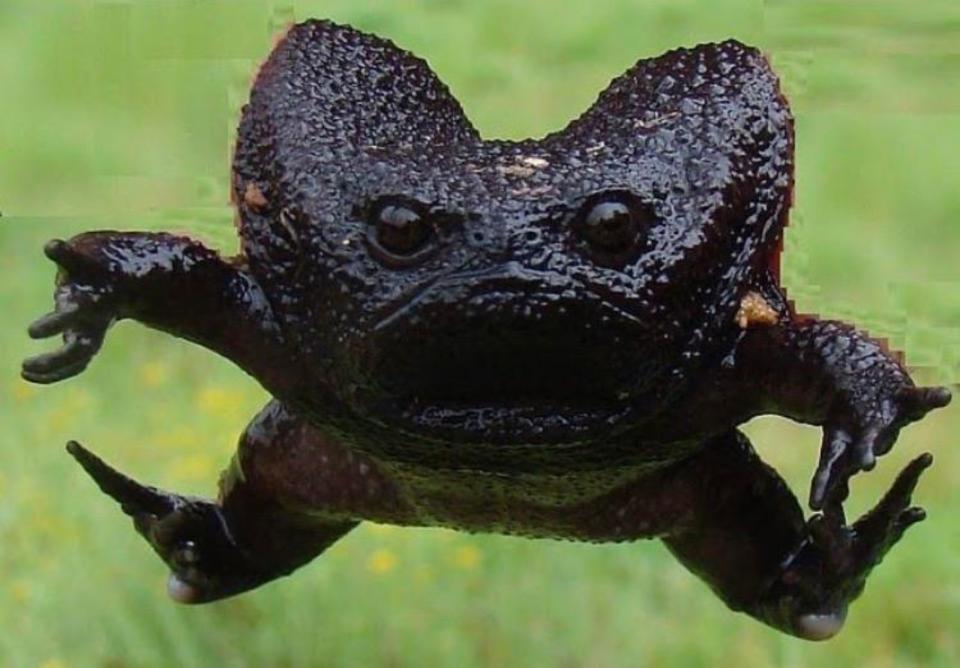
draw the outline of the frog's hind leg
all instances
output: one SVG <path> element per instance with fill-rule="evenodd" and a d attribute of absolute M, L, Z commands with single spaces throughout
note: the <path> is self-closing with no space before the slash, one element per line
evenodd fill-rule
<path fill-rule="evenodd" d="M 869 573 L 911 525 L 923 519 L 923 510 L 910 506 L 910 497 L 923 470 L 933 461 L 929 454 L 911 461 L 875 508 L 848 527 L 840 505 L 833 505 L 805 521 L 798 501 L 778 474 L 758 458 L 744 435 L 734 430 L 713 439 L 700 454 L 671 471 L 668 490 L 692 512 L 677 530 L 663 537 L 668 548 L 694 573 L 704 580 L 727 604 L 785 632 L 815 641 L 833 637 L 843 625 L 849 603 L 861 594 Z"/>
<path fill-rule="evenodd" d="M 168 592 L 174 600 L 184 603 L 205 603 L 238 594 L 290 573 L 313 559 L 359 523 L 343 511 L 317 515 L 296 510 L 282 502 L 283 490 L 276 494 L 261 471 L 251 471 L 258 484 L 248 483 L 236 460 L 272 448 L 279 462 L 289 461 L 285 453 L 311 451 L 313 432 L 287 413 L 275 402 L 255 419 L 241 438 L 239 454 L 221 480 L 221 492 L 217 500 L 187 497 L 143 485 L 117 471 L 77 443 L 70 443 L 67 448 L 103 491 L 118 502 L 124 512 L 132 518 L 136 529 L 169 567 Z M 342 468 L 337 471 L 342 477 L 350 472 Z M 277 481 L 278 487 L 289 481 Z"/>

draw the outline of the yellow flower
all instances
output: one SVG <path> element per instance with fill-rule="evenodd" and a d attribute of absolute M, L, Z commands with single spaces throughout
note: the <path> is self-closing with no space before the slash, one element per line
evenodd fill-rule
<path fill-rule="evenodd" d="M 164 384 L 170 376 L 169 371 L 163 363 L 154 361 L 155 362 L 148 362 L 142 365 L 139 370 L 139 376 L 143 384 L 149 387 L 157 387 Z"/>
<path fill-rule="evenodd" d="M 201 410 L 209 414 L 218 415 L 236 408 L 239 398 L 237 393 L 223 388 L 211 386 L 200 390 L 197 397 L 199 406 Z"/>
<path fill-rule="evenodd" d="M 471 545 L 467 545 L 459 548 L 455 551 L 453 561 L 456 566 L 465 570 L 471 570 L 477 567 L 480 563 L 482 559 L 482 553 L 475 547 Z"/>
<path fill-rule="evenodd" d="M 11 385 L 10 391 L 14 399 L 19 403 L 26 401 L 33 397 L 37 392 L 35 387 L 22 380 L 16 380 Z"/>
<path fill-rule="evenodd" d="M 175 477 L 182 480 L 204 480 L 213 476 L 216 471 L 216 466 L 214 460 L 210 456 L 203 454 L 197 454 L 179 458 L 173 463 L 172 472 Z"/>
<path fill-rule="evenodd" d="M 25 602 L 29 596 L 30 590 L 28 584 L 22 580 L 12 582 L 11 587 L 10 586 L 13 599 L 19 603 Z"/>
<path fill-rule="evenodd" d="M 48 659 L 39 664 L 39 668 L 66 668 L 66 664 L 62 660 L 58 659 Z"/>
<path fill-rule="evenodd" d="M 249 398 L 243 391 L 221 386 L 209 385 L 196 392 L 196 403 L 201 412 L 214 417 L 225 422 L 231 422 L 240 420 L 244 418 L 243 414 Z"/>
<path fill-rule="evenodd" d="M 385 574 L 393 570 L 397 563 L 397 558 L 392 552 L 386 549 L 377 549 L 371 554 L 367 560 L 367 568 L 373 573 L 379 575 Z"/>

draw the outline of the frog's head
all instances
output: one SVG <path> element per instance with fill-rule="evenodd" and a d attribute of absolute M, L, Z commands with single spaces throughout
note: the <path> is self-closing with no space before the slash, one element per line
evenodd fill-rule
<path fill-rule="evenodd" d="M 424 62 L 380 39 L 326 22 L 308 22 L 290 30 L 260 72 L 242 122 L 233 177 L 245 252 L 309 372 L 318 401 L 348 406 L 355 415 L 411 433 L 461 441 L 564 442 L 591 437 L 651 414 L 730 338 L 736 305 L 751 280 L 769 267 L 786 217 L 792 184 L 792 121 L 775 77 L 759 52 L 734 42 L 696 47 L 641 62 L 611 84 L 589 111 L 558 133 L 522 142 L 481 140 L 454 98 Z"/>

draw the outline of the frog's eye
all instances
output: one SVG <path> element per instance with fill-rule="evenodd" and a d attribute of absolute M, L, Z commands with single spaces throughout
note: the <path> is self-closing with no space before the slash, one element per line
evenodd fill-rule
<path fill-rule="evenodd" d="M 609 254 L 619 254 L 629 250 L 634 246 L 639 233 L 638 216 L 628 203 L 620 199 L 602 199 L 588 205 L 583 214 L 579 226 L 581 235 L 594 250 Z"/>
<path fill-rule="evenodd" d="M 628 262 L 636 253 L 642 245 L 647 232 L 655 222 L 655 215 L 650 207 L 629 192 L 608 191 L 588 199 L 575 218 L 573 222 L 575 232 L 593 261 L 603 265 L 617 266 Z"/>
<path fill-rule="evenodd" d="M 413 259 L 429 246 L 435 237 L 436 231 L 428 213 L 420 203 L 392 200 L 385 200 L 375 204 L 371 211 L 369 222 L 372 229 L 371 239 L 372 245 L 382 260 L 389 262 Z"/>

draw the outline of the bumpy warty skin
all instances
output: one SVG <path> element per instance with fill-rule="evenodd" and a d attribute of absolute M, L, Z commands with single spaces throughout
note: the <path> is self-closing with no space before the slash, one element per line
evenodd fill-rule
<path fill-rule="evenodd" d="M 131 319 L 206 347 L 250 372 L 274 397 L 246 429 L 214 501 L 185 496 L 138 484 L 75 442 L 67 448 L 170 569 L 168 593 L 180 603 L 205 603 L 242 593 L 299 569 L 364 521 L 601 542 L 657 538 L 730 607 L 800 638 L 823 639 L 837 633 L 872 569 L 924 513 L 910 498 L 932 456 L 922 454 L 906 466 L 874 509 L 850 524 L 842 511 L 851 475 L 872 469 L 907 425 L 951 401 L 947 388 L 917 387 L 896 355 L 849 324 L 797 315 L 779 285 L 779 247 L 792 192 L 793 127 L 775 76 L 759 52 L 735 42 L 677 50 L 640 63 L 612 83 L 589 110 L 565 129 L 535 141 L 483 141 L 425 63 L 384 40 L 327 22 L 311 21 L 291 28 L 259 72 L 241 122 L 232 179 L 243 253 L 227 259 L 192 239 L 165 233 L 96 231 L 48 243 L 43 250 L 58 266 L 53 309 L 28 328 L 34 338 L 63 337 L 61 348 L 24 360 L 22 375 L 36 384 L 60 382 L 83 372 L 118 319 Z M 820 460 L 811 484 L 809 519 L 783 479 L 759 458 L 737 426 L 758 414 L 776 414 L 823 428 Z"/>
<path fill-rule="evenodd" d="M 479 350 L 498 344 L 483 333 L 464 346 L 462 332 L 494 321 L 507 330 L 521 321 L 540 329 L 527 348 L 503 348 L 521 366 L 534 350 L 569 342 L 570 358 L 602 349 L 604 358 L 588 361 L 578 375 L 614 376 L 597 393 L 611 395 L 608 423 L 638 425 L 662 409 L 696 378 L 697 369 L 729 350 L 738 331 L 730 326 L 743 293 L 774 261 L 792 189 L 792 120 L 775 76 L 760 52 L 733 41 L 679 50 L 639 63 L 612 83 L 589 110 L 563 130 L 534 141 L 482 140 L 450 93 L 424 62 L 384 40 L 320 20 L 293 27 L 262 67 L 242 119 L 234 164 L 234 185 L 244 252 L 304 367 L 301 391 L 288 399 L 321 421 L 342 421 L 343 415 L 375 415 L 386 424 L 412 424 L 441 441 L 463 440 L 460 415 L 449 428 L 442 410 L 410 416 L 410 400 L 398 407 L 391 400 L 416 398 L 419 388 L 403 387 L 412 370 L 439 363 L 435 376 L 455 377 L 510 365 L 501 359 L 483 364 L 436 362 L 437 340 L 459 331 L 460 358 L 475 358 Z M 410 199 L 434 212 L 439 236 L 427 256 L 402 268 L 385 266 L 370 249 L 369 208 L 386 196 Z M 585 206 L 605 193 L 622 194 L 644 211 L 645 225 L 635 251 L 625 260 L 604 263 L 592 255 L 572 228 Z M 534 434 L 492 409 L 476 418 L 485 425 L 466 440 L 496 443 L 579 441 L 597 432 L 590 418 L 555 425 L 537 415 L 543 429 Z M 438 455 L 424 439 L 364 425 L 378 454 L 401 459 Z M 425 360 L 409 350 L 419 342 L 429 353 Z"/>

